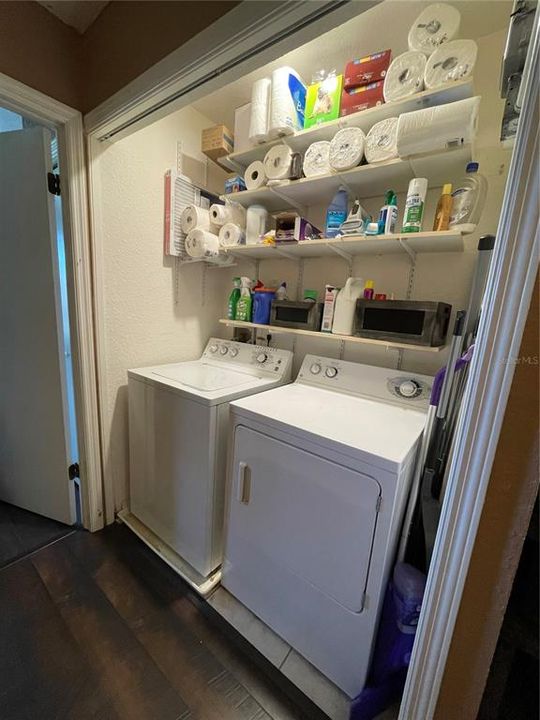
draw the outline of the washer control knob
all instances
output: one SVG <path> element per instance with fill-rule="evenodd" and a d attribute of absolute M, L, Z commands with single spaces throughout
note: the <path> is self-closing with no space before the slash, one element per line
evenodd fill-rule
<path fill-rule="evenodd" d="M 256 356 L 256 362 L 260 364 L 262 364 L 266 361 L 268 357 L 266 354 L 267 353 L 261 353 Z"/>
<path fill-rule="evenodd" d="M 337 368 L 331 366 L 327 368 L 325 372 L 326 377 L 330 378 L 334 378 L 337 376 L 338 372 Z"/>
<path fill-rule="evenodd" d="M 421 390 L 419 383 L 413 380 L 404 380 L 398 387 L 398 391 L 399 395 L 405 398 L 411 398 L 415 397 L 420 394 Z"/>
<path fill-rule="evenodd" d="M 317 375 L 321 372 L 321 365 L 317 363 L 313 363 L 310 367 L 310 371 L 312 374 Z"/>
<path fill-rule="evenodd" d="M 209 348 L 210 353 L 216 353 L 218 349 L 218 346 L 214 344 L 215 345 L 211 345 Z"/>
<path fill-rule="evenodd" d="M 220 354 L 222 355 L 226 355 L 228 352 L 228 347 L 224 345 L 220 347 Z"/>
<path fill-rule="evenodd" d="M 238 354 L 238 349 L 234 347 L 231 347 L 229 353 L 231 357 L 236 357 Z"/>

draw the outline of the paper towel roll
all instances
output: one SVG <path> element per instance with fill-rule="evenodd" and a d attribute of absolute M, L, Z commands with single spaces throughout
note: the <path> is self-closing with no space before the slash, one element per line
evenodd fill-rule
<path fill-rule="evenodd" d="M 419 51 L 429 55 L 439 46 L 452 40 L 457 36 L 460 24 L 460 12 L 454 7 L 444 3 L 435 3 L 424 9 L 417 18 L 409 30 L 408 39 L 409 49 Z"/>
<path fill-rule="evenodd" d="M 180 220 L 181 228 L 184 233 L 188 233 L 192 230 L 198 227 L 199 228 L 209 230 L 211 223 L 209 211 L 207 208 L 203 208 L 196 205 L 188 205 L 181 214 Z"/>
<path fill-rule="evenodd" d="M 275 70 L 272 74 L 271 97 L 268 131 L 269 138 L 276 138 L 281 136 L 293 134 L 295 131 L 303 128 L 306 87 L 299 75 L 294 69 L 286 66 Z"/>
<path fill-rule="evenodd" d="M 265 173 L 269 180 L 277 180 L 286 179 L 291 177 L 292 164 L 294 153 L 287 145 L 280 144 L 274 146 L 268 150 L 263 161 Z"/>
<path fill-rule="evenodd" d="M 253 161 L 247 168 L 245 172 L 244 179 L 247 189 L 249 190 L 258 189 L 267 183 L 267 179 L 263 162 L 259 161 Z"/>
<path fill-rule="evenodd" d="M 268 221 L 268 212 L 263 206 L 257 205 L 253 205 L 247 208 L 246 217 L 246 244 L 257 244 L 261 235 L 265 233 Z"/>
<path fill-rule="evenodd" d="M 394 117 L 385 119 L 375 124 L 370 130 L 366 138 L 364 149 L 366 160 L 370 163 L 374 163 L 386 161 L 397 157 L 397 136 L 398 118 Z"/>
<path fill-rule="evenodd" d="M 456 81 L 462 80 L 472 75 L 477 56 L 477 44 L 472 40 L 456 40 L 446 44 L 434 51 L 427 61 L 424 74 L 424 81 L 427 89 L 432 89 Z"/>
<path fill-rule="evenodd" d="M 310 145 L 306 151 L 303 164 L 303 170 L 306 177 L 310 177 L 325 174 L 331 173 L 331 168 L 329 160 L 330 146 L 330 142 L 326 141 L 319 141 Z"/>
<path fill-rule="evenodd" d="M 268 123 L 270 110 L 271 90 L 271 82 L 270 78 L 263 78 L 254 82 L 252 87 L 251 104 L 251 112 L 249 132 L 249 140 L 255 144 L 266 142 L 268 131 Z"/>
<path fill-rule="evenodd" d="M 360 128 L 354 127 L 347 127 L 338 131 L 330 143 L 329 154 L 329 162 L 332 169 L 337 172 L 348 170 L 360 164 L 364 155 L 365 134 Z"/>
<path fill-rule="evenodd" d="M 195 228 L 188 233 L 185 242 L 185 248 L 188 255 L 193 258 L 213 257 L 219 254 L 219 239 L 217 235 L 200 228 Z"/>
<path fill-rule="evenodd" d="M 228 223 L 233 223 L 243 227 L 245 226 L 245 208 L 239 204 L 234 202 L 226 202 L 224 205 L 220 204 L 215 204 L 210 207 L 210 219 L 213 224 L 220 227 Z"/>
<path fill-rule="evenodd" d="M 392 102 L 414 94 L 423 90 L 424 84 L 424 73 L 426 65 L 426 56 L 421 51 L 409 51 L 400 55 L 393 60 L 388 70 L 385 78 L 383 91 L 385 102 Z"/>
<path fill-rule="evenodd" d="M 221 247 L 233 247 L 237 245 L 244 244 L 245 240 L 245 233 L 241 227 L 233 223 L 227 223 L 221 227 L 219 233 L 219 240 Z"/>
<path fill-rule="evenodd" d="M 437 151 L 472 143 L 476 134 L 480 96 L 403 114 L 399 117 L 397 136 L 397 147 L 399 156 L 404 157 L 415 154 Z"/>

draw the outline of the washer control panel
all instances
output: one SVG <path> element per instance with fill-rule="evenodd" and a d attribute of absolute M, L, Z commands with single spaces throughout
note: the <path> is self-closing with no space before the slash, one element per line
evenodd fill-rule
<path fill-rule="evenodd" d="M 290 375 L 292 363 L 292 353 L 287 350 L 243 343 L 215 338 L 211 338 L 208 342 L 202 357 L 213 362 L 225 363 L 230 366 L 240 366 L 248 368 L 257 373 L 279 377 Z"/>

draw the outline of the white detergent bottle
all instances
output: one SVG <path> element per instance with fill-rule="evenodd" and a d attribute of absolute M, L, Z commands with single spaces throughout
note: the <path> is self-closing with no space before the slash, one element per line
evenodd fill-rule
<path fill-rule="evenodd" d="M 345 286 L 339 291 L 335 304 L 334 318 L 332 328 L 332 333 L 342 335 L 351 335 L 353 330 L 355 309 L 357 299 L 362 297 L 364 286 L 364 279 L 349 277 L 346 282 Z"/>

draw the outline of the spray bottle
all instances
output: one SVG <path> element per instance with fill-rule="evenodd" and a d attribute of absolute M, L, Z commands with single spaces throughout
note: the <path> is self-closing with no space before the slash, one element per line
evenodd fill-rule
<path fill-rule="evenodd" d="M 239 298 L 241 293 L 240 289 L 241 285 L 241 281 L 239 277 L 235 277 L 233 280 L 233 289 L 229 295 L 227 313 L 227 319 L 232 320 L 236 319 L 236 310 Z"/>
<path fill-rule="evenodd" d="M 394 233 L 398 215 L 397 200 L 396 193 L 392 190 L 388 190 L 386 194 L 385 202 L 380 211 L 378 221 L 378 234 L 383 234 L 385 235 Z"/>
<path fill-rule="evenodd" d="M 422 222 L 428 185 L 428 180 L 424 178 L 413 178 L 409 184 L 406 201 L 405 208 L 402 231 L 404 233 L 411 233 L 420 232 L 422 228 Z"/>
<path fill-rule="evenodd" d="M 252 298 L 251 291 L 252 281 L 247 277 L 242 277 L 240 285 L 240 295 L 236 307 L 236 311 L 235 320 L 250 322 L 252 318 Z"/>

